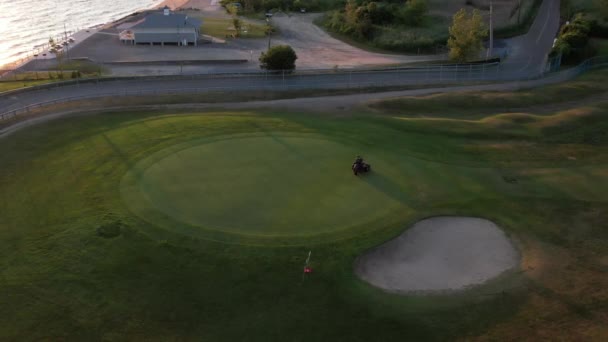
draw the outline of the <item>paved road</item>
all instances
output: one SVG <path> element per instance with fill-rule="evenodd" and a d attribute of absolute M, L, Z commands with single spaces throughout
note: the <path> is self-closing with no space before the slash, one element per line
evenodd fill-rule
<path fill-rule="evenodd" d="M 544 70 L 548 54 L 552 48 L 554 38 L 555 38 L 559 29 L 560 19 L 560 0 L 544 0 L 540 8 L 537 16 L 533 24 L 527 34 L 507 40 L 506 43 L 510 52 L 508 57 L 503 63 L 505 69 L 511 70 L 517 75 L 524 77 L 531 74 L 538 74 Z"/>
<path fill-rule="evenodd" d="M 366 93 L 346 95 L 315 97 L 307 97 L 291 99 L 264 101 L 215 103 L 199 104 L 151 105 L 133 107 L 140 110 L 160 108 L 213 109 L 221 108 L 230 109 L 247 109 L 260 108 L 265 109 L 317 111 L 323 113 L 341 110 L 346 113 L 370 102 L 407 96 L 421 96 L 440 93 L 471 91 L 512 91 L 563 82 L 572 78 L 576 73 L 572 68 L 564 72 L 557 73 L 550 77 L 522 82 L 518 81 L 483 85 L 458 86 L 435 88 L 429 88 L 376 93 Z M 19 122 L 4 128 L 0 129 L 0 138 L 4 137 L 26 127 L 74 113 L 75 112 L 82 113 L 80 109 L 64 111 L 37 117 Z M 104 107 L 104 110 L 121 110 L 125 107 L 115 108 Z M 84 113 L 95 113 L 100 110 L 88 109 Z"/>
<path fill-rule="evenodd" d="M 141 93 L 151 94 L 171 91 L 177 93 L 201 92 L 210 89 L 221 89 L 233 91 L 252 89 L 282 90 L 287 89 L 321 89 L 378 86 L 457 83 L 468 81 L 510 81 L 536 77 L 544 70 L 544 65 L 559 25 L 559 0 L 544 0 L 531 30 L 525 35 L 507 43 L 514 48 L 511 55 L 505 63 L 497 65 L 442 66 L 382 71 L 331 73 L 312 75 L 300 74 L 284 76 L 280 75 L 262 75 L 230 76 L 208 75 L 203 77 L 178 79 L 140 79 L 100 82 L 60 87 L 23 93 L 12 96 L 0 96 L 0 114 L 33 104 L 79 96 L 96 96 Z"/>

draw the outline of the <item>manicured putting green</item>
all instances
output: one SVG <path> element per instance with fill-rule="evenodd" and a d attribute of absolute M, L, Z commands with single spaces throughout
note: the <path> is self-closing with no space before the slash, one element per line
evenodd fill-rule
<path fill-rule="evenodd" d="M 297 134 L 267 133 L 262 135 L 238 135 L 209 140 L 194 141 L 158 152 L 135 165 L 123 181 L 123 198 L 132 210 L 142 218 L 174 228 L 176 223 L 188 225 L 191 230 L 207 229 L 232 233 L 262 236 L 291 236 L 316 234 L 355 227 L 374 221 L 399 207 L 399 202 L 369 182 L 373 175 L 355 177 L 350 170 L 351 162 L 360 151 L 355 147 L 314 134 Z M 380 170 L 387 170 L 392 166 L 376 159 L 369 161 Z M 163 215 L 166 219 L 156 219 Z"/>

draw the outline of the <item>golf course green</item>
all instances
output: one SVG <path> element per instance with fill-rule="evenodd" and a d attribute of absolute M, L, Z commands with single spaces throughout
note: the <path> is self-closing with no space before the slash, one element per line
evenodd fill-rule
<path fill-rule="evenodd" d="M 608 292 L 608 106 L 598 94 L 607 72 L 598 72 L 561 85 L 521 92 L 448 94 L 385 101 L 348 113 L 275 110 L 206 111 L 186 109 L 103 112 L 64 116 L 19 129 L 0 138 L 0 340 L 259 341 L 533 340 L 545 339 L 598 340 L 607 335 Z M 462 236 L 449 240 L 441 232 L 450 230 L 449 217 L 471 217 L 495 227 L 496 238 L 506 238 L 517 252 L 506 255 L 518 265 L 485 282 L 456 292 L 388 293 L 357 277 L 355 260 L 389 241 L 395 241 L 418 222 L 447 222 L 438 233 L 452 256 L 472 246 L 482 250 L 485 245 Z M 356 155 L 362 155 L 372 166 L 372 173 L 354 177 L 350 167 Z M 417 246 L 412 249 L 455 274 L 468 265 L 453 266 Z M 373 257 L 362 266 L 381 282 L 373 263 L 380 259 Z M 414 290 L 425 290 L 415 279 L 405 278 Z M 415 271 L 425 274 L 425 260 L 419 259 Z M 302 274 L 309 252 L 311 273 Z M 554 98 L 550 107 L 536 98 Z M 440 278 L 432 278 L 437 288 L 444 288 Z M 461 231 L 470 231 L 466 219 Z"/>
<path fill-rule="evenodd" d="M 204 232 L 205 228 L 235 234 L 259 236 L 303 236 L 329 232 L 370 223 L 398 209 L 399 202 L 372 185 L 369 180 L 354 177 L 350 170 L 350 163 L 359 152 L 356 146 L 349 146 L 347 142 L 333 141 L 321 135 L 267 132 L 260 134 L 244 134 L 191 141 L 162 150 L 139 162 L 131 169 L 123 181 L 122 190 L 125 203 L 143 219 L 164 222 L 168 228 L 183 224 L 199 228 L 188 232 L 194 235 Z M 384 172 L 399 173 L 392 165 L 377 159 L 373 161 Z M 162 216 L 172 219 L 165 223 Z"/>

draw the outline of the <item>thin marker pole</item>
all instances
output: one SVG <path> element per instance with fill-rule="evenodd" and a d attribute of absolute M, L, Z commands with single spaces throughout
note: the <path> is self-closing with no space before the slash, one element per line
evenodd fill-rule
<path fill-rule="evenodd" d="M 304 282 L 306 274 L 306 270 L 308 267 L 310 260 L 312 251 L 310 250 L 308 254 L 308 256 L 305 262 L 304 269 L 302 275 L 302 282 Z"/>

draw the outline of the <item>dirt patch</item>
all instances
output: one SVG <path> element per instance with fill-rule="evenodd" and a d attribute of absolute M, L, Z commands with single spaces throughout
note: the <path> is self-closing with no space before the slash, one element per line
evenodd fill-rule
<path fill-rule="evenodd" d="M 96 234 L 101 237 L 104 238 L 109 239 L 117 237 L 120 235 L 124 227 L 124 224 L 119 220 L 112 222 L 101 225 L 96 228 Z"/>
<path fill-rule="evenodd" d="M 358 276 L 367 282 L 386 291 L 400 293 L 460 290 L 483 283 L 518 265 L 519 255 L 507 236 L 493 223 L 485 219 L 464 217 L 437 217 L 420 221 L 398 237 L 375 248 L 358 258 L 355 264 L 355 271 Z"/>

